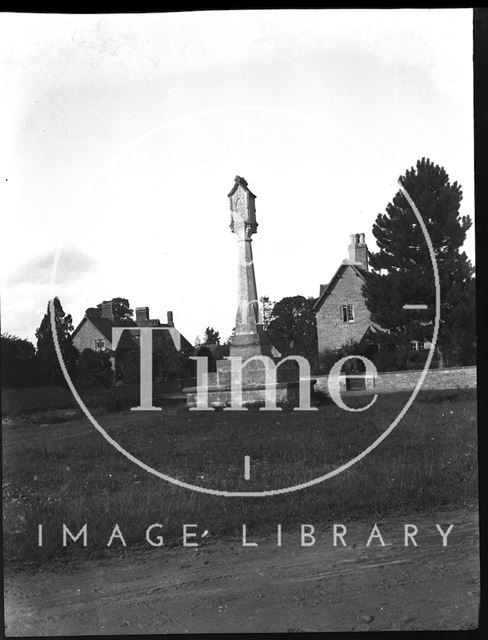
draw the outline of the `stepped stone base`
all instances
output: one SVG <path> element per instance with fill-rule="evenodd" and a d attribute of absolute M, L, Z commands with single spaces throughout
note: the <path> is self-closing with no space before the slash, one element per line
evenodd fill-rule
<path fill-rule="evenodd" d="M 266 384 L 264 365 L 258 361 L 252 361 L 244 365 L 242 372 L 242 403 L 243 407 L 247 406 L 265 404 L 266 394 L 270 387 L 276 391 L 276 406 L 285 404 L 295 406 L 299 404 L 299 372 L 298 365 L 293 361 L 289 361 L 276 369 L 276 381 Z M 218 360 L 217 365 L 217 372 L 208 374 L 208 407 L 223 407 L 231 405 L 231 364 L 229 360 Z M 183 388 L 183 391 L 186 395 L 186 404 L 190 407 L 195 407 L 197 403 L 197 386 Z M 280 359 L 275 359 L 275 364 L 278 364 Z M 315 381 L 311 379 L 310 383 L 312 386 Z"/>
<path fill-rule="evenodd" d="M 258 325 L 258 331 L 254 333 L 238 334 L 231 337 L 230 356 L 241 356 L 244 360 L 258 354 L 271 357 L 273 346 L 267 334 Z"/>
<path fill-rule="evenodd" d="M 299 402 L 299 383 L 298 382 L 286 382 L 276 383 L 275 387 L 276 393 L 276 406 L 285 405 L 297 406 Z M 265 404 L 266 396 L 266 387 L 257 385 L 253 386 L 242 386 L 242 404 L 243 408 L 248 406 Z M 222 386 L 217 386 L 208 388 L 208 407 L 227 407 L 231 405 L 231 391 L 230 386 L 226 387 Z M 182 389 L 186 396 L 186 403 L 188 407 L 196 407 L 197 402 L 196 399 L 197 387 Z"/>

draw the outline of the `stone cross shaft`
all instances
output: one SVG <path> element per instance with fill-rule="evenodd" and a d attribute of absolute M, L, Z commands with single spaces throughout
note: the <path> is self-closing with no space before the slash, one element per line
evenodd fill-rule
<path fill-rule="evenodd" d="M 260 316 L 251 242 L 251 237 L 257 230 L 257 226 L 255 210 L 255 195 L 249 190 L 246 180 L 236 175 L 234 187 L 228 195 L 230 200 L 231 218 L 230 229 L 236 234 L 238 242 L 238 307 L 236 319 L 235 335 L 250 334 L 257 334 L 260 322 Z"/>

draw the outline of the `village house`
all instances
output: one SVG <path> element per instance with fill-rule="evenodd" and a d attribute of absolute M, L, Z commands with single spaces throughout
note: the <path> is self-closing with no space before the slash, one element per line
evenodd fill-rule
<path fill-rule="evenodd" d="M 366 304 L 363 288 L 365 277 L 369 269 L 368 258 L 368 250 L 365 240 L 365 233 L 351 234 L 348 250 L 349 258 L 342 262 L 328 284 L 320 284 L 320 294 L 314 306 L 316 317 L 318 351 L 319 357 L 319 366 L 324 366 L 328 352 L 339 349 L 350 341 L 361 342 L 366 345 L 366 356 L 370 357 L 378 347 L 374 336 L 382 329 L 371 320 L 371 316 Z M 428 349 L 431 343 L 412 340 L 411 345 L 412 351 Z"/>
<path fill-rule="evenodd" d="M 365 241 L 365 234 L 352 234 L 349 249 L 349 259 L 343 261 L 338 268 L 329 283 L 320 285 L 320 295 L 314 306 L 316 317 L 319 364 L 323 365 L 327 353 L 338 349 L 348 342 L 362 340 L 367 332 L 374 333 L 377 328 L 371 320 L 370 314 L 367 308 L 362 288 L 365 282 L 365 274 L 368 270 L 368 250 Z"/>
<path fill-rule="evenodd" d="M 113 301 L 102 303 L 100 315 L 86 314 L 74 331 L 72 337 L 73 344 L 81 354 L 86 349 L 108 353 L 115 379 L 117 371 L 124 372 L 124 365 L 129 358 L 133 361 L 139 352 L 140 333 L 136 327 L 158 327 L 162 330 L 155 335 L 164 334 L 169 337 L 175 351 L 186 357 L 192 354 L 193 347 L 174 325 L 172 310 L 167 312 L 167 322 L 163 324 L 159 319 L 150 319 L 148 307 L 138 307 L 135 311 L 135 320 L 114 321 Z M 112 328 L 124 326 L 128 328 L 117 335 L 112 337 Z M 153 341 L 157 345 L 158 337 Z"/>

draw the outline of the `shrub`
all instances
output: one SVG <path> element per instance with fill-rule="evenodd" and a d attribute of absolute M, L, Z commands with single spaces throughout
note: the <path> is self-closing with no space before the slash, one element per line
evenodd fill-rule
<path fill-rule="evenodd" d="M 1 334 L 1 375 L 2 387 L 23 387 L 21 388 L 36 386 L 40 381 L 38 361 L 37 362 L 34 346 L 28 341 L 9 334 Z"/>
<path fill-rule="evenodd" d="M 112 370 L 109 357 L 105 352 L 96 352 L 90 349 L 85 349 L 82 353 L 80 358 L 77 385 L 81 388 L 87 388 L 110 387 L 112 380 Z"/>

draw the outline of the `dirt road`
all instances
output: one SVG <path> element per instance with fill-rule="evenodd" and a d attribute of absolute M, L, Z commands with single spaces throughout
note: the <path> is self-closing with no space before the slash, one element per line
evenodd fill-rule
<path fill-rule="evenodd" d="M 242 547 L 242 541 L 211 541 L 197 550 L 181 547 L 154 549 L 131 553 L 129 557 L 85 562 L 76 570 L 68 568 L 11 574 L 5 578 L 6 636 L 37 635 L 233 632 L 332 631 L 421 629 L 464 629 L 477 627 L 479 587 L 478 524 L 473 512 L 457 510 L 433 514 L 391 518 L 377 522 L 386 546 L 382 547 L 377 537 L 365 547 L 375 521 L 347 523 L 346 547 L 332 545 L 332 525 L 316 525 L 316 544 L 310 547 L 300 546 L 300 530 L 284 532 L 281 547 L 276 546 L 275 531 L 266 539 L 252 539 L 260 544 L 256 547 Z M 404 547 L 404 523 L 413 523 L 418 527 L 417 546 Z M 444 530 L 453 523 L 447 547 L 443 547 L 441 536 L 434 526 L 438 523 Z"/>

